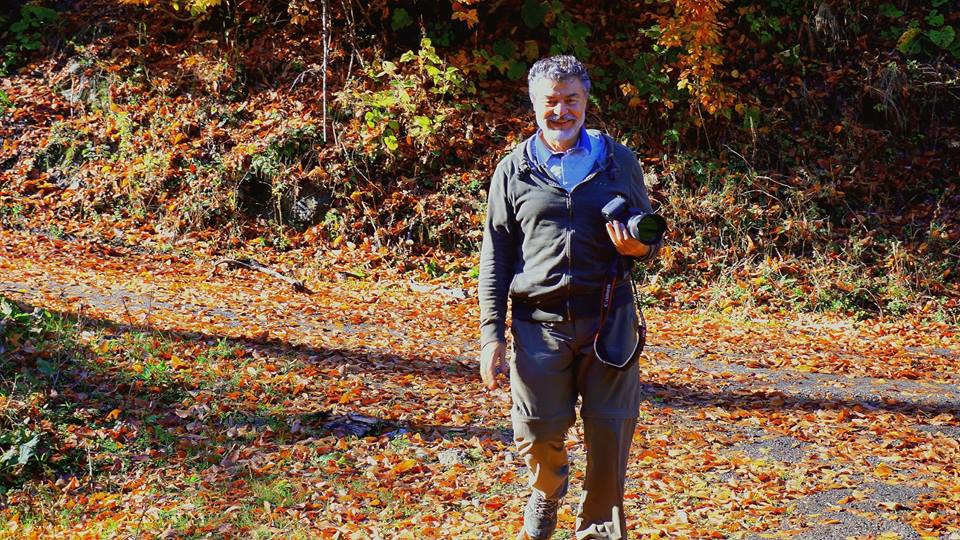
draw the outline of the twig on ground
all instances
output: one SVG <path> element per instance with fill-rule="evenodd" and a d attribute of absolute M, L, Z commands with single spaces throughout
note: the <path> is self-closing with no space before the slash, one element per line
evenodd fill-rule
<path fill-rule="evenodd" d="M 308 289 L 302 281 L 284 275 L 252 259 L 247 258 L 235 259 L 225 258 L 217 261 L 214 266 L 217 267 L 223 264 L 242 267 L 264 273 L 287 283 L 291 285 L 295 291 L 312 295 L 312 291 Z"/>

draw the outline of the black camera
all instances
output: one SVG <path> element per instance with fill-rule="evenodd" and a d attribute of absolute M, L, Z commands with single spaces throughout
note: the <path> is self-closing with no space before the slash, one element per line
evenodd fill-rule
<path fill-rule="evenodd" d="M 627 201 L 622 196 L 617 196 L 604 206 L 601 211 L 607 222 L 618 221 L 625 225 L 629 236 L 648 245 L 654 245 L 662 239 L 667 227 L 666 219 L 656 214 L 644 212 L 630 207 Z"/>

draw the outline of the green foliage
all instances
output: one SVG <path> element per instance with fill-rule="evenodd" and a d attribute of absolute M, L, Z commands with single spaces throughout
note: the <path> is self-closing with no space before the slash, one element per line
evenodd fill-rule
<path fill-rule="evenodd" d="M 590 57 L 590 50 L 586 43 L 592 31 L 587 26 L 575 23 L 571 15 L 559 1 L 525 0 L 521 9 L 521 18 L 528 29 L 534 30 L 545 26 L 550 37 L 549 54 L 574 54 L 584 61 Z M 529 65 L 540 57 L 543 53 L 537 40 L 527 39 L 521 42 L 509 37 L 502 37 L 492 43 L 489 50 L 481 49 L 474 52 L 481 65 L 480 72 L 485 73 L 492 69 L 514 81 L 520 80 L 526 75 Z M 592 74 L 601 87 L 605 87 L 606 81 L 597 66 Z"/>
<path fill-rule="evenodd" d="M 265 148 L 251 156 L 250 167 L 249 171 L 263 179 L 270 181 L 283 175 L 287 167 L 301 159 L 314 148 L 316 136 L 316 128 L 311 124 L 305 124 L 285 132 L 279 136 L 271 138 Z M 274 195 L 279 195 L 284 187 L 276 183 Z"/>
<path fill-rule="evenodd" d="M 147 212 L 155 204 L 158 197 L 163 190 L 164 181 L 170 171 L 170 166 L 173 156 L 169 151 L 161 150 L 149 150 L 131 160 L 126 176 L 129 188 L 127 192 L 128 198 L 135 208 L 142 212 Z M 129 151 L 129 136 L 121 139 L 121 147 L 126 147 L 124 151 Z"/>
<path fill-rule="evenodd" d="M 10 429 L 0 429 L 0 481 L 0 496 L 11 487 L 18 484 L 19 478 L 27 467 L 40 464 L 48 458 L 46 454 L 38 451 L 38 445 L 41 440 L 41 434 L 21 426 L 17 426 Z"/>
<path fill-rule="evenodd" d="M 3 297 L 0 297 L 0 336 L 2 336 L 5 343 L 9 338 L 9 336 L 17 330 L 25 327 L 30 328 L 32 334 L 34 329 L 28 325 L 32 317 L 28 314 L 21 311 L 17 305 Z M 0 349 L 0 353 L 4 352 L 6 348 Z M 0 347 L 3 347 L 2 341 Z"/>
<path fill-rule="evenodd" d="M 560 1 L 525 0 L 521 8 L 521 17 L 525 26 L 532 31 L 545 26 L 550 37 L 549 55 L 572 54 L 583 60 L 589 59 L 590 49 L 587 44 L 592 33 L 588 26 L 574 22 L 573 18 Z M 529 64 L 542 56 L 537 40 L 525 40 L 521 49 L 513 39 L 504 37 L 492 43 L 491 51 L 481 50 L 476 53 L 486 62 L 486 68 L 493 68 L 511 80 L 519 80 L 525 75 Z"/>
<path fill-rule="evenodd" d="M 484 50 L 479 51 L 479 55 L 487 62 L 488 66 L 497 69 L 501 74 L 505 74 L 510 80 L 518 80 L 524 77 L 527 71 L 527 63 L 522 60 L 518 55 L 519 49 L 513 41 L 506 39 L 500 39 L 493 43 L 492 48 L 492 54 Z"/>
<path fill-rule="evenodd" d="M 221 337 L 214 345 L 197 356 L 196 361 L 199 365 L 211 362 L 217 362 L 234 357 L 242 348 L 226 339 Z"/>
<path fill-rule="evenodd" d="M 550 5 L 550 11 L 553 15 L 555 21 L 549 32 L 553 42 L 550 48 L 550 54 L 572 54 L 583 60 L 589 59 L 591 51 L 587 45 L 587 39 L 592 33 L 589 27 L 574 22 L 570 13 L 564 9 L 563 5 L 559 0 L 554 0 Z"/>
<path fill-rule="evenodd" d="M 953 27 L 949 26 L 926 31 L 926 35 L 934 45 L 942 49 L 948 49 L 949 46 L 954 43 L 956 33 Z"/>
<path fill-rule="evenodd" d="M 449 66 L 438 56 L 434 47 L 429 39 L 425 38 L 421 40 L 421 48 L 419 52 L 408 51 L 401 56 L 400 63 L 413 62 L 420 68 L 421 74 L 425 73 L 428 77 L 427 81 L 431 84 L 428 92 L 440 96 L 448 95 L 455 97 L 463 93 L 473 93 L 474 89 L 471 83 L 465 80 L 456 67 Z"/>
<path fill-rule="evenodd" d="M 759 108 L 755 106 L 751 106 L 744 109 L 743 119 L 743 123 L 742 125 L 745 130 L 755 130 L 760 125 L 761 117 L 761 113 Z"/>
<path fill-rule="evenodd" d="M 960 60 L 960 42 L 957 38 L 957 31 L 952 25 L 948 24 L 946 16 L 938 8 L 944 4 L 944 0 L 931 0 L 929 4 L 931 8 L 922 13 L 909 15 L 892 4 L 887 3 L 879 6 L 879 14 L 893 23 L 881 31 L 881 35 L 896 40 L 896 49 L 907 56 L 926 57 L 934 57 L 945 52 Z"/>
<path fill-rule="evenodd" d="M 314 166 L 316 162 L 316 150 L 318 146 L 316 125 L 309 123 L 291 125 L 281 133 L 267 139 L 266 144 L 249 155 L 249 166 L 237 183 L 234 204 L 243 199 L 247 203 L 243 209 L 249 213 L 258 215 L 271 214 L 273 223 L 278 233 L 282 233 L 282 229 L 290 220 L 289 212 L 298 187 L 297 171 Z M 282 243 L 283 234 L 278 234 L 277 241 Z"/>
<path fill-rule="evenodd" d="M 391 29 L 395 31 L 405 28 L 411 25 L 413 21 L 408 11 L 402 7 L 393 9 L 391 21 Z"/>
<path fill-rule="evenodd" d="M 439 56 L 429 38 L 422 38 L 420 51 L 407 51 L 395 62 L 384 60 L 372 64 L 367 73 L 370 81 L 381 89 L 371 91 L 359 86 L 346 88 L 337 95 L 337 100 L 362 120 L 360 130 L 366 143 L 376 142 L 369 150 L 374 150 L 374 158 L 378 155 L 395 156 L 409 137 L 415 148 L 423 148 L 441 132 L 448 115 L 447 108 L 442 106 L 444 100 L 474 93 L 476 88 L 456 67 L 447 65 Z"/>
<path fill-rule="evenodd" d="M 11 205 L 3 204 L 0 208 L 0 223 L 11 225 L 19 224 L 23 221 L 25 213 L 25 206 L 21 203 L 9 204 Z"/>
<path fill-rule="evenodd" d="M 13 106 L 13 102 L 6 93 L 2 90 L 0 90 L 0 116 L 5 116 Z"/>
<path fill-rule="evenodd" d="M 252 484 L 252 491 L 258 506 L 262 506 L 265 501 L 272 505 L 281 507 L 296 503 L 298 499 L 295 495 L 295 488 L 288 479 L 279 478 L 271 480 L 258 480 Z"/>
<path fill-rule="evenodd" d="M 149 384 L 158 385 L 166 384 L 170 382 L 172 373 L 168 364 L 161 360 L 147 361 L 143 366 L 143 369 L 137 375 L 138 378 Z"/>
<path fill-rule="evenodd" d="M 44 310 L 37 310 L 32 313 L 25 313 L 14 303 L 0 296 L 0 346 L 0 355 L 4 354 L 10 349 L 14 349 L 29 341 L 27 349 L 34 350 L 51 349 L 45 359 L 50 360 L 59 355 L 67 353 L 74 347 L 74 330 L 73 325 L 64 319 Z"/>
<path fill-rule="evenodd" d="M 51 126 L 46 146 L 40 149 L 35 155 L 35 161 L 40 170 L 49 171 L 56 169 L 65 170 L 100 156 L 97 146 L 79 131 L 64 122 L 56 122 Z"/>
<path fill-rule="evenodd" d="M 170 5 L 176 11 L 183 9 L 187 10 L 192 17 L 198 17 L 206 14 L 214 7 L 220 5 L 221 0 L 171 0 Z"/>
<path fill-rule="evenodd" d="M 760 43 L 765 45 L 772 42 L 777 35 L 781 34 L 783 30 L 779 17 L 773 16 L 764 11 L 759 12 L 751 10 L 744 15 L 752 33 L 758 36 Z"/>
<path fill-rule="evenodd" d="M 132 362 L 139 362 L 146 361 L 158 355 L 163 352 L 169 351 L 169 343 L 159 339 L 155 336 L 147 333 L 139 332 L 132 332 L 118 339 L 108 341 L 107 346 L 112 351 L 122 353 L 125 359 Z"/>
<path fill-rule="evenodd" d="M 677 53 L 655 46 L 652 52 L 640 52 L 631 61 L 623 59 L 618 56 L 613 57 L 622 81 L 633 85 L 638 96 L 647 99 L 652 102 L 675 101 L 681 99 L 681 93 L 671 81 L 664 69 L 666 64 Z"/>
<path fill-rule="evenodd" d="M 20 403 L 14 399 L 34 391 L 48 381 L 54 380 L 59 370 L 59 355 L 51 354 L 62 346 L 71 344 L 70 332 L 61 320 L 44 311 L 29 313 L 23 312 L 18 305 L 0 296 L 0 398 L 6 403 L 5 410 L 0 411 L 0 495 L 23 482 L 30 473 L 46 465 L 50 457 L 50 449 L 47 435 L 40 426 L 21 416 L 21 411 L 10 403 Z M 39 351 L 47 351 L 48 358 L 37 357 L 31 369 L 14 369 L 12 354 L 34 354 Z"/>
<path fill-rule="evenodd" d="M 521 10 L 521 17 L 528 28 L 535 29 L 543 24 L 546 16 L 550 9 L 547 4 L 539 0 L 524 0 Z"/>
<path fill-rule="evenodd" d="M 880 15 L 889 18 L 901 18 L 905 13 L 895 6 L 888 3 L 879 5 L 879 9 Z"/>
<path fill-rule="evenodd" d="M 19 18 L 12 23 L 7 30 L 7 43 L 0 51 L 0 76 L 7 74 L 21 65 L 26 60 L 26 56 L 40 48 L 43 43 L 44 35 L 49 33 L 51 27 L 58 17 L 58 12 L 52 9 L 33 4 L 26 4 L 20 8 Z M 0 29 L 4 26 L 4 21 L 0 17 Z"/>

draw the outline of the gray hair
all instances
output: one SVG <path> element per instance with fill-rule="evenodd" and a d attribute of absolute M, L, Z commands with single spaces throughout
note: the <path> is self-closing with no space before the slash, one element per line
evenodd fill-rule
<path fill-rule="evenodd" d="M 571 55 L 560 55 L 543 58 L 534 63 L 528 73 L 528 90 L 533 101 L 533 88 L 535 81 L 543 78 L 558 82 L 566 79 L 575 78 L 581 81 L 587 93 L 591 90 L 591 83 L 587 69 L 578 59 Z"/>

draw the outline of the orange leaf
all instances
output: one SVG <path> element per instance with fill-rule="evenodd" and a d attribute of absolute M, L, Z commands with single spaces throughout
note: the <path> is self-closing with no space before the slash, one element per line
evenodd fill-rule
<path fill-rule="evenodd" d="M 889 476 L 893 473 L 893 469 L 884 463 L 881 463 L 876 466 L 874 470 L 874 474 L 879 477 L 885 477 Z"/>
<path fill-rule="evenodd" d="M 190 367 L 189 363 L 185 362 L 182 358 L 177 355 L 172 355 L 170 359 L 171 365 L 174 369 L 182 369 Z"/>
<path fill-rule="evenodd" d="M 403 473 L 408 471 L 413 468 L 417 465 L 416 461 L 412 459 L 408 459 L 401 462 L 394 466 L 391 470 L 392 473 L 397 474 Z"/>
<path fill-rule="evenodd" d="M 454 12 L 451 18 L 455 20 L 461 20 L 465 22 L 469 28 L 473 28 L 479 21 L 476 9 L 468 9 L 470 10 L 458 11 Z"/>

